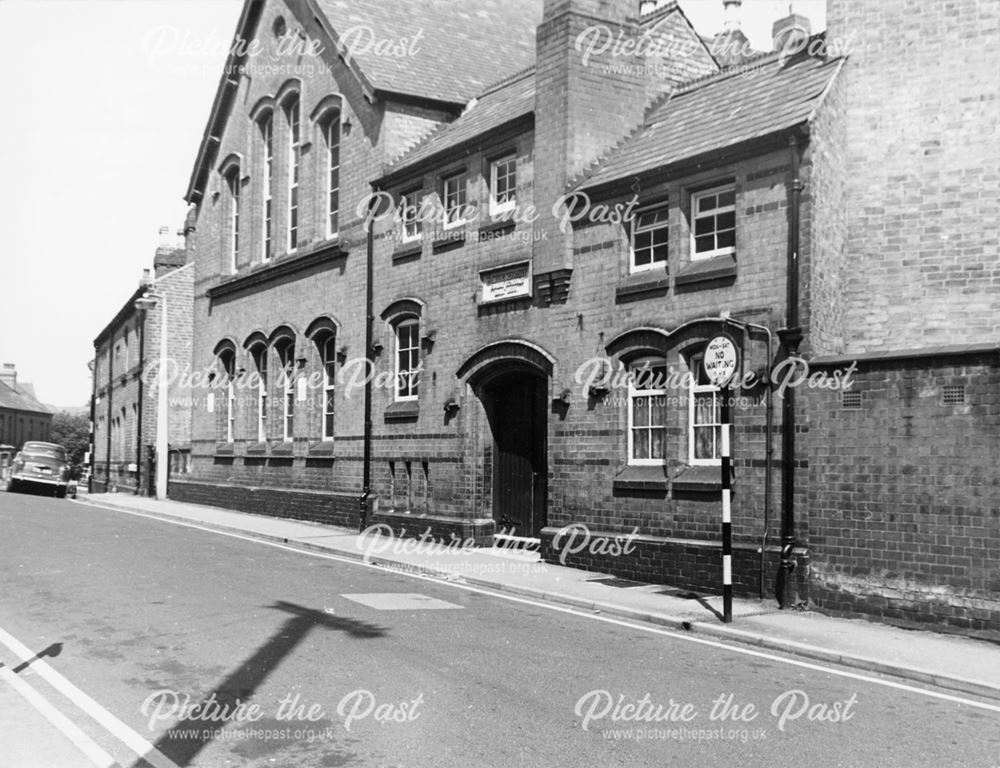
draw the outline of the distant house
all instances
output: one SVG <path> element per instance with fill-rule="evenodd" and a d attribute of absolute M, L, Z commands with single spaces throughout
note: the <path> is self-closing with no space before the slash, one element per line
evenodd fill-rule
<path fill-rule="evenodd" d="M 49 441 L 53 411 L 37 400 L 32 385 L 26 382 L 18 383 L 15 365 L 11 363 L 4 363 L 0 372 L 0 478 L 14 455 L 26 441 L 36 440 Z"/>
<path fill-rule="evenodd" d="M 148 291 L 166 296 L 168 317 L 168 366 L 171 371 L 186 369 L 190 360 L 193 267 L 187 262 L 186 248 L 167 241 L 164 227 L 154 261 L 154 277 L 146 276 L 94 341 L 93 434 L 92 463 L 94 491 L 127 490 L 145 494 L 149 488 L 150 462 L 156 438 L 156 416 L 157 404 L 155 384 L 162 321 L 160 309 L 144 310 L 137 308 L 136 303 Z M 190 406 L 175 383 L 168 389 L 171 399 L 168 413 L 170 466 L 172 474 L 186 474 L 189 464 L 190 436 Z"/>

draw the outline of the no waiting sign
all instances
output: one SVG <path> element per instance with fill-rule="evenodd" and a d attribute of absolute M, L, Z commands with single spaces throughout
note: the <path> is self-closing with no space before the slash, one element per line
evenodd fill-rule
<path fill-rule="evenodd" d="M 719 387 L 724 387 L 729 383 L 739 368 L 739 351 L 733 339 L 726 335 L 719 335 L 711 339 L 706 346 L 703 358 L 704 371 L 712 384 Z"/>

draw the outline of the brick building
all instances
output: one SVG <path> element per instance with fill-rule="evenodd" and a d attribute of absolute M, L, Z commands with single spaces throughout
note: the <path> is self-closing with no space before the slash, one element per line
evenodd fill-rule
<path fill-rule="evenodd" d="M 129 492 L 143 495 L 150 493 L 155 479 L 155 447 L 157 428 L 157 380 L 162 318 L 160 306 L 150 310 L 138 308 L 136 302 L 149 292 L 166 296 L 168 321 L 168 438 L 171 477 L 183 477 L 189 472 L 192 404 L 189 385 L 180 374 L 188 369 L 192 348 L 191 322 L 194 266 L 188 260 L 189 249 L 171 240 L 168 228 L 161 228 L 161 245 L 155 252 L 152 277 L 147 269 L 140 284 L 94 341 L 91 472 L 93 492 Z"/>
<path fill-rule="evenodd" d="M 26 382 L 18 382 L 16 368 L 13 363 L 3 363 L 0 373 L 0 480 L 4 479 L 8 468 L 16 451 L 20 449 L 24 442 L 34 440 L 49 441 L 53 413 L 51 409 L 37 400 L 33 386 Z"/>
<path fill-rule="evenodd" d="M 674 2 L 656 6 L 588 0 L 521 0 L 453 6 L 268 0 L 245 5 L 233 47 L 187 190 L 196 232 L 193 371 L 207 386 L 192 412 L 192 478 L 172 484 L 172 496 L 264 513 L 355 525 L 363 521 L 487 542 L 500 535 L 539 542 L 545 557 L 629 577 L 709 590 L 720 583 L 720 392 L 705 379 L 700 357 L 708 338 L 727 330 L 741 347 L 743 384 L 734 401 L 734 578 L 739 593 L 777 592 L 784 605 L 807 600 L 822 609 L 985 632 L 997 631 L 998 573 L 986 556 L 997 547 L 997 280 L 995 13 L 970 0 L 955 17 L 939 3 L 830 2 L 827 34 L 811 37 L 801 16 L 776 20 L 774 53 L 715 55 Z M 586 524 L 593 546 L 570 553 L 564 527 Z M 610 554 L 599 542 L 629 536 L 627 551 Z M 737 14 L 720 39 L 743 40 Z M 815 376 L 796 388 L 803 357 Z M 962 68 L 961 88 L 947 85 Z"/>

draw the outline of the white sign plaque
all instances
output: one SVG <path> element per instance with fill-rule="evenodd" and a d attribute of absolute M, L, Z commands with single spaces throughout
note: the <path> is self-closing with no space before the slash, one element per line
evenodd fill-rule
<path fill-rule="evenodd" d="M 491 302 L 531 295 L 531 278 L 529 262 L 525 261 L 481 272 L 480 276 L 482 284 L 482 302 Z"/>
<path fill-rule="evenodd" d="M 706 374 L 713 385 L 721 387 L 729 383 L 738 369 L 739 355 L 736 345 L 729 336 L 716 336 L 709 341 L 705 348 L 703 364 Z"/>

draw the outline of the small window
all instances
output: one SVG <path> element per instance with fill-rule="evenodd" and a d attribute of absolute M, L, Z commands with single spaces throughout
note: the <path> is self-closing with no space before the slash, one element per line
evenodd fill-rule
<path fill-rule="evenodd" d="M 632 230 L 631 257 L 630 272 L 646 271 L 667 264 L 668 250 L 668 206 L 663 206 L 641 210 L 636 215 Z"/>
<path fill-rule="evenodd" d="M 506 213 L 514 209 L 516 204 L 516 155 L 512 155 L 493 161 L 490 165 L 490 215 L 496 215 Z"/>
<path fill-rule="evenodd" d="M 443 200 L 445 212 L 445 228 L 455 227 L 464 224 L 467 204 L 467 177 L 464 172 L 444 179 L 443 184 Z"/>
<path fill-rule="evenodd" d="M 632 364 L 628 379 L 629 425 L 628 444 L 629 465 L 658 465 L 664 463 L 666 456 L 666 367 L 663 358 L 648 358 Z"/>
<path fill-rule="evenodd" d="M 692 259 L 701 259 L 735 252 L 735 189 L 731 186 L 717 188 L 692 195 L 692 234 L 693 242 Z"/>
<path fill-rule="evenodd" d="M 325 128 L 327 155 L 326 184 L 327 216 L 327 238 L 333 238 L 337 236 L 339 231 L 339 193 L 340 157 L 340 119 L 338 114 L 330 119 Z"/>
<path fill-rule="evenodd" d="M 333 441 L 334 435 L 335 377 L 336 379 L 336 351 L 335 347 L 336 337 L 333 333 L 328 333 L 317 339 L 317 345 L 320 355 L 323 372 L 323 400 L 322 423 L 322 440 L 327 441 Z"/>
<path fill-rule="evenodd" d="M 291 442 L 293 438 L 295 390 L 294 366 L 295 346 L 293 341 L 285 340 L 277 344 L 276 349 L 281 367 L 282 407 L 282 441 Z"/>
<path fill-rule="evenodd" d="M 396 344 L 395 375 L 395 397 L 396 401 L 416 400 L 418 395 L 420 351 L 419 346 L 419 321 L 415 317 L 399 321 L 395 328 Z"/>
<path fill-rule="evenodd" d="M 844 391 L 842 394 L 842 407 L 846 409 L 858 409 L 862 407 L 862 396 L 860 391 Z"/>
<path fill-rule="evenodd" d="M 402 242 L 410 242 L 419 240 L 421 236 L 421 226 L 419 212 L 422 190 L 418 188 L 402 194 L 400 200 L 400 218 L 402 222 Z"/>
<path fill-rule="evenodd" d="M 700 354 L 690 358 L 691 384 L 689 402 L 689 425 L 688 429 L 689 461 L 690 465 L 720 465 L 721 417 L 721 401 L 719 389 L 710 383 L 704 370 L 703 358 Z"/>

